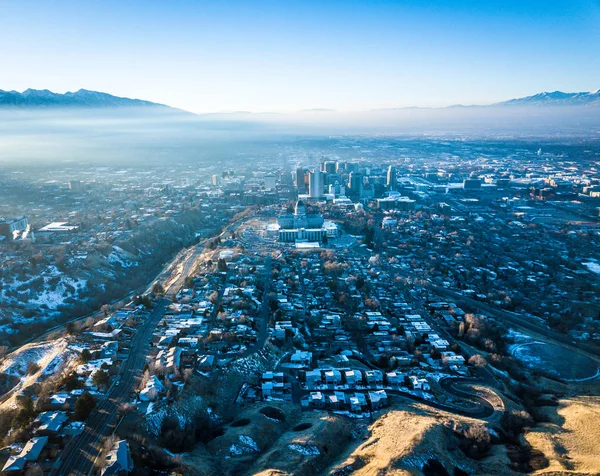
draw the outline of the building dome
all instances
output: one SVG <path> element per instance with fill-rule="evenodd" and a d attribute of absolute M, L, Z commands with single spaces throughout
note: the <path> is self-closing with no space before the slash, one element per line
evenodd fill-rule
<path fill-rule="evenodd" d="M 295 215 L 306 215 L 306 208 L 302 200 L 298 200 L 295 207 Z"/>

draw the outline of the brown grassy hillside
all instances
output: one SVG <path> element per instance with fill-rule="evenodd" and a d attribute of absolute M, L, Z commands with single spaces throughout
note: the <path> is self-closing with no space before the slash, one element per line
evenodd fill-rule
<path fill-rule="evenodd" d="M 548 421 L 539 424 L 526 434 L 527 441 L 535 448 L 543 452 L 550 461 L 550 466 L 537 474 L 573 473 L 578 474 L 600 474 L 600 397 L 587 397 L 583 396 L 561 399 L 557 407 L 543 407 L 544 415 Z"/>

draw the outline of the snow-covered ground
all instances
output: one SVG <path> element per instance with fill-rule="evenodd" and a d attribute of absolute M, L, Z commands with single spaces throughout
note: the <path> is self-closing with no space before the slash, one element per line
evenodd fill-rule
<path fill-rule="evenodd" d="M 528 342 L 532 340 L 532 338 L 528 335 L 515 330 L 511 328 L 508 331 L 507 336 L 509 339 L 516 343 Z"/>
<path fill-rule="evenodd" d="M 508 334 L 508 339 L 514 343 L 508 346 L 508 350 L 509 354 L 516 358 L 529 367 L 534 368 L 542 364 L 541 359 L 526 352 L 526 348 L 536 342 L 529 336 L 513 329 L 509 329 Z"/>
<path fill-rule="evenodd" d="M 567 348 L 539 341 L 511 329 L 508 335 L 513 343 L 507 348 L 510 354 L 529 368 L 538 369 L 544 372 L 561 378 L 567 381 L 579 382 L 600 378 L 600 368 L 596 362 L 584 356 L 574 354 Z"/>
<path fill-rule="evenodd" d="M 163 406 L 157 410 L 158 403 L 154 404 L 151 412 L 147 412 L 146 417 L 146 430 L 157 437 L 160 433 L 162 422 L 165 417 L 170 416 L 177 418 L 181 428 L 185 428 L 186 424 L 190 422 L 198 408 L 203 405 L 203 399 L 198 396 L 193 398 L 179 401 L 174 405 L 168 406 Z"/>
<path fill-rule="evenodd" d="M 228 370 L 240 373 L 244 375 L 249 375 L 254 374 L 259 375 L 266 371 L 274 369 L 276 363 L 279 359 L 280 355 L 280 351 L 272 346 L 267 345 L 262 350 L 248 357 L 235 360 L 228 366 Z"/>
<path fill-rule="evenodd" d="M 257 444 L 251 437 L 243 435 L 239 435 L 239 443 L 230 445 L 229 452 L 232 456 L 238 456 L 246 454 L 258 453 L 260 451 Z"/>
<path fill-rule="evenodd" d="M 72 350 L 68 350 L 66 339 L 58 339 L 54 341 L 27 345 L 15 352 L 9 355 L 0 362 L 0 372 L 17 377 L 20 379 L 16 386 L 12 390 L 12 396 L 2 403 L 2 407 L 10 408 L 16 406 L 15 396 L 18 392 L 40 380 L 58 374 L 70 363 L 68 362 L 74 358 L 75 354 Z M 29 372 L 31 364 L 37 364 L 40 368 L 30 375 Z"/>
<path fill-rule="evenodd" d="M 31 296 L 28 300 L 29 303 L 39 306 L 46 305 L 49 310 L 56 310 L 59 306 L 63 305 L 68 298 L 76 296 L 83 290 L 86 288 L 87 280 L 79 278 L 80 279 L 75 279 L 65 276 L 61 276 L 58 284 L 52 288 L 45 288 L 41 293 Z M 74 289 L 74 293 L 69 290 Z"/>
<path fill-rule="evenodd" d="M 27 345 L 5 358 L 0 364 L 0 372 L 19 377 L 26 377 L 29 366 L 34 363 L 40 366 L 44 374 L 54 373 L 66 362 L 71 353 L 67 350 L 67 343 L 65 339 L 59 339 L 54 341 L 37 344 L 33 344 Z"/>
<path fill-rule="evenodd" d="M 121 248 L 115 245 L 112 252 L 108 255 L 107 259 L 109 263 L 114 264 L 118 264 L 124 268 L 127 268 L 138 265 L 138 263 L 132 260 L 133 256 Z"/>
<path fill-rule="evenodd" d="M 305 444 L 291 443 L 293 444 L 288 444 L 288 448 L 293 451 L 297 452 L 305 456 L 316 456 L 320 455 L 320 450 L 314 445 Z"/>
<path fill-rule="evenodd" d="M 6 278 L 0 282 L 0 299 L 6 302 L 26 303 L 28 307 L 43 307 L 49 311 L 55 311 L 59 306 L 64 305 L 69 298 L 76 298 L 87 289 L 87 278 L 67 276 L 55 266 L 49 266 L 28 279 L 20 280 L 16 277 Z M 12 319 L 14 323 L 30 321 L 15 314 Z"/>
<path fill-rule="evenodd" d="M 590 261 L 582 263 L 588 270 L 596 274 L 600 274 L 600 263 L 599 263 L 595 260 L 590 260 Z"/>

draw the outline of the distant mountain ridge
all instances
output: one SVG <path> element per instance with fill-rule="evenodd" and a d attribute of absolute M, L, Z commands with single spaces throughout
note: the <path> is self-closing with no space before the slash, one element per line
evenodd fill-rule
<path fill-rule="evenodd" d="M 68 92 L 64 94 L 55 93 L 48 90 L 42 90 L 28 89 L 20 93 L 16 91 L 6 91 L 0 90 L 0 107 L 37 108 L 69 108 L 73 107 L 86 108 L 114 108 L 149 107 L 170 109 L 169 106 L 142 100 L 114 96 L 110 94 L 82 89 L 74 92 Z"/>
<path fill-rule="evenodd" d="M 530 105 L 541 106 L 560 106 L 564 105 L 568 106 L 585 105 L 589 105 L 600 106 L 600 89 L 594 92 L 585 92 L 567 93 L 559 91 L 539 93 L 531 96 L 513 99 L 499 103 L 493 104 L 496 106 Z"/>
<path fill-rule="evenodd" d="M 103 108 L 147 108 L 156 110 L 186 112 L 169 106 L 144 100 L 119 97 L 106 93 L 81 89 L 77 91 L 61 94 L 46 90 L 28 89 L 22 92 L 0 90 L 0 108 L 45 109 L 74 108 L 88 108 L 92 109 Z M 557 106 L 600 106 L 600 90 L 593 92 L 583 92 L 567 93 L 559 91 L 538 93 L 534 95 L 481 106 L 454 105 L 447 108 L 481 108 L 507 106 L 538 106 L 542 107 Z M 448 109 L 443 108 L 400 107 L 380 110 L 430 109 Z M 329 109 L 309 109 L 301 112 L 336 112 Z M 214 113 L 218 115 L 224 114 Z"/>

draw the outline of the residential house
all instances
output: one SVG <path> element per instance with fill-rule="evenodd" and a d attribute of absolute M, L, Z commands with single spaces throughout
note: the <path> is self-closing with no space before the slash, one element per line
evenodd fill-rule
<path fill-rule="evenodd" d="M 2 470 L 3 473 L 16 472 L 20 472 L 26 469 L 26 467 L 29 463 L 37 461 L 41 453 L 48 441 L 48 436 L 41 436 L 39 437 L 34 437 L 26 443 L 19 455 L 10 456 L 7 461 Z"/>
<path fill-rule="evenodd" d="M 428 391 L 430 390 L 430 386 L 428 382 L 425 378 L 419 378 L 415 376 L 410 376 L 409 378 L 410 386 L 412 389 L 417 390 Z"/>
<path fill-rule="evenodd" d="M 305 367 L 310 369 L 312 361 L 312 353 L 304 351 L 297 351 L 291 356 L 290 360 L 293 364 L 297 364 Z"/>
<path fill-rule="evenodd" d="M 272 381 L 263 381 L 261 385 L 261 389 L 263 398 L 271 397 L 273 394 L 273 388 L 274 386 Z"/>
<path fill-rule="evenodd" d="M 451 351 L 447 351 L 449 352 L 443 352 L 441 353 L 442 359 L 442 361 L 446 364 L 450 366 L 455 365 L 464 365 L 465 363 L 465 359 L 462 355 L 458 355 Z"/>
<path fill-rule="evenodd" d="M 371 385 L 382 385 L 383 383 L 383 374 L 381 371 L 377 370 L 368 370 L 370 371 L 365 371 L 365 378 L 368 384 Z"/>
<path fill-rule="evenodd" d="M 198 347 L 199 338 L 197 337 L 180 337 L 177 344 L 178 347 L 187 348 L 193 350 L 197 349 Z"/>
<path fill-rule="evenodd" d="M 126 440 L 117 441 L 105 459 L 107 464 L 101 473 L 101 476 L 123 475 L 127 475 L 133 470 L 134 466 L 131 456 L 128 444 Z"/>
<path fill-rule="evenodd" d="M 198 371 L 205 373 L 211 372 L 213 368 L 215 363 L 215 356 L 211 355 L 203 355 L 198 358 L 198 362 L 197 367 Z"/>
<path fill-rule="evenodd" d="M 381 408 L 387 405 L 387 393 L 383 390 L 379 390 L 375 391 L 368 391 L 369 400 L 371 405 L 371 410 L 376 410 Z"/>
<path fill-rule="evenodd" d="M 391 372 L 387 372 L 386 374 L 386 378 L 388 385 L 395 386 L 399 385 L 404 381 L 404 377 L 403 375 L 393 371 Z"/>
<path fill-rule="evenodd" d="M 367 399 L 363 393 L 356 393 L 349 398 L 350 407 L 350 411 L 356 413 L 362 413 L 368 409 Z"/>
<path fill-rule="evenodd" d="M 65 423 L 68 419 L 66 413 L 62 411 L 47 411 L 39 414 L 34 422 L 39 424 L 35 434 L 44 435 L 53 435 L 58 433 L 62 428 Z"/>
<path fill-rule="evenodd" d="M 309 395 L 309 406 L 312 408 L 325 408 L 326 404 L 325 398 L 322 392 L 318 391 L 316 392 L 311 392 Z"/>
<path fill-rule="evenodd" d="M 345 372 L 345 376 L 346 382 L 349 387 L 357 387 L 355 386 L 362 383 L 362 374 L 360 370 L 358 370 L 352 369 L 354 370 L 349 370 Z"/>
<path fill-rule="evenodd" d="M 308 371 L 305 373 L 306 383 L 307 388 L 314 388 L 322 383 L 322 375 L 320 370 L 311 370 L 313 371 Z"/>
<path fill-rule="evenodd" d="M 340 385 L 342 382 L 342 376 L 340 371 L 336 369 L 332 369 L 324 372 L 325 376 L 325 380 L 326 384 L 331 385 Z"/>
<path fill-rule="evenodd" d="M 148 380 L 145 386 L 140 392 L 139 396 L 142 401 L 154 401 L 159 395 L 164 393 L 166 390 L 164 386 L 157 376 L 153 374 Z"/>

